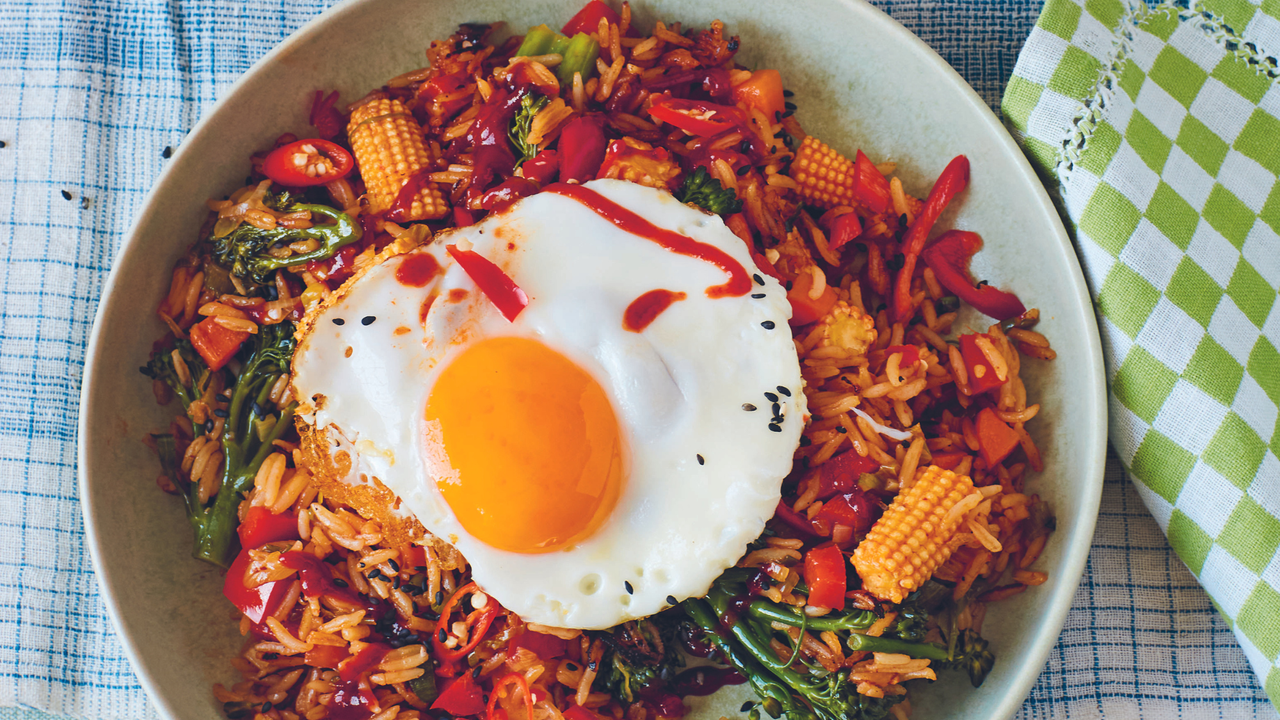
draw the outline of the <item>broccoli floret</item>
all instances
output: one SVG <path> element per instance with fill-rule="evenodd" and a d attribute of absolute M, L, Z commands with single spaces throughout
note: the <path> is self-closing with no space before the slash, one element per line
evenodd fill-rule
<path fill-rule="evenodd" d="M 154 435 L 164 470 L 181 490 L 188 516 L 196 535 L 194 556 L 225 568 L 230 563 L 238 522 L 237 510 L 244 493 L 251 488 L 259 468 L 273 448 L 273 443 L 290 424 L 296 405 L 292 402 L 277 414 L 265 410 L 271 389 L 280 376 L 288 371 L 295 344 L 292 323 L 263 325 L 241 351 L 244 358 L 239 373 L 235 375 L 230 403 L 221 438 L 224 461 L 222 488 L 209 504 L 200 503 L 197 484 L 183 479 L 178 467 L 174 440 L 171 435 Z M 212 373 L 186 341 L 178 341 L 176 348 L 186 364 L 190 382 L 184 383 L 175 369 L 171 351 L 154 353 L 149 364 L 141 369 L 144 374 L 165 381 L 186 407 L 203 395 Z M 204 432 L 203 427 L 193 426 L 194 433 Z"/>
<path fill-rule="evenodd" d="M 640 699 L 642 695 L 665 689 L 684 665 L 684 660 L 678 649 L 677 634 L 679 624 L 671 613 L 662 613 L 644 620 L 628 622 L 600 635 L 610 650 L 605 659 L 605 667 L 597 677 L 597 689 L 610 693 L 624 703 L 631 703 Z"/>
<path fill-rule="evenodd" d="M 539 148 L 537 144 L 530 144 L 526 141 L 529 134 L 534 116 L 549 102 L 545 96 L 531 92 L 523 97 L 509 128 L 508 137 L 516 152 L 515 168 L 538 154 Z"/>
<path fill-rule="evenodd" d="M 718 180 L 712 177 L 704 167 L 699 167 L 688 175 L 682 185 L 674 194 L 679 201 L 696 205 L 714 214 L 723 215 L 733 214 L 741 210 L 742 204 L 732 189 L 724 188 Z"/>
<path fill-rule="evenodd" d="M 285 204 L 288 198 L 282 193 L 283 201 L 268 194 L 264 201 L 268 206 L 292 212 L 309 211 L 313 219 L 328 218 L 332 223 L 303 229 L 291 228 L 262 229 L 244 222 L 223 237 L 212 238 L 214 259 L 231 270 L 231 274 L 256 284 L 264 284 L 275 270 L 316 260 L 328 259 L 343 247 L 359 240 L 362 235 L 361 227 L 349 215 L 324 205 L 300 203 Z M 313 238 L 321 244 L 315 251 L 279 258 L 273 257 L 267 253 L 273 246 L 284 245 Z"/>

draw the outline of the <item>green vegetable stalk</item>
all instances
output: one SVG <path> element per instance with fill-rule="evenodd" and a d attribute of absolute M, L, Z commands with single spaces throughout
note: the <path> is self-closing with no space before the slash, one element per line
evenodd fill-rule
<path fill-rule="evenodd" d="M 230 269 L 232 274 L 258 284 L 264 284 L 274 270 L 330 258 L 343 247 L 359 240 L 362 235 L 362 228 L 347 214 L 323 205 L 296 203 L 288 206 L 289 212 L 309 211 L 313 219 L 324 218 L 331 220 L 333 224 L 317 225 L 304 229 L 290 228 L 263 229 L 244 222 L 222 237 L 212 238 L 214 256 L 218 262 Z M 319 247 L 314 251 L 280 258 L 272 257 L 268 252 L 272 247 L 309 239 L 319 241 Z"/>
<path fill-rule="evenodd" d="M 508 138 L 516 151 L 516 167 L 537 155 L 539 148 L 537 144 L 530 144 L 526 142 L 534 116 L 548 103 L 548 99 L 544 96 L 531 92 L 524 96 L 508 131 Z"/>
<path fill-rule="evenodd" d="M 530 28 L 517 51 L 515 56 L 537 56 L 551 54 L 560 54 L 563 59 L 555 70 L 561 84 L 572 84 L 575 73 L 581 73 L 583 82 L 590 78 L 595 69 L 595 62 L 599 53 L 599 44 L 588 33 L 579 33 L 570 38 L 560 35 L 544 24 Z"/>

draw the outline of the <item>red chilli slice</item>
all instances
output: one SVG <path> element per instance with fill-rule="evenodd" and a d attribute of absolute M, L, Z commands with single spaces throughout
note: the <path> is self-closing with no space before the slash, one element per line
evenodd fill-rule
<path fill-rule="evenodd" d="M 473 250 L 461 250 L 455 245 L 447 245 L 446 249 L 478 287 L 492 302 L 508 321 L 513 321 L 529 303 L 528 295 L 495 264 Z"/>

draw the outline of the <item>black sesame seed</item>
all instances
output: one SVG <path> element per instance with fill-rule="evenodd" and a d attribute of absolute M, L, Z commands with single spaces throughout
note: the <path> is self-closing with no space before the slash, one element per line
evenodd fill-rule
<path fill-rule="evenodd" d="M 163 159 L 168 159 L 172 157 L 173 151 L 172 146 L 166 146 L 161 154 Z"/>
<path fill-rule="evenodd" d="M 374 316 L 365 316 L 361 321 L 362 325 L 367 326 L 373 324 L 377 318 Z"/>
<path fill-rule="evenodd" d="M 262 658 L 266 660 L 275 660 L 279 658 L 279 654 L 272 652 L 266 652 L 268 653 L 263 653 Z"/>
<path fill-rule="evenodd" d="M 214 421 L 211 419 L 206 421 L 204 425 L 204 429 L 206 433 L 213 433 L 215 425 Z"/>
<path fill-rule="evenodd" d="M 444 628 L 439 628 L 437 636 L 439 642 L 442 643 L 446 642 L 448 636 Z"/>
<path fill-rule="evenodd" d="M 69 201 L 73 198 L 72 193 L 66 190 L 62 190 L 61 193 L 64 199 Z"/>
<path fill-rule="evenodd" d="M 478 679 L 484 667 L 478 664 L 472 671 L 472 679 Z"/>
<path fill-rule="evenodd" d="M 779 397 L 775 393 L 769 392 L 765 392 L 764 397 L 772 403 L 776 403 L 779 401 Z"/>
<path fill-rule="evenodd" d="M 332 581 L 334 585 L 341 588 L 346 588 L 350 586 L 346 581 L 339 578 L 334 578 Z"/>
<path fill-rule="evenodd" d="M 784 101 L 784 108 L 790 110 L 794 110 L 798 107 L 793 103 L 788 101 Z"/>
<path fill-rule="evenodd" d="M 696 457 L 699 465 L 705 465 L 705 460 L 704 458 L 701 454 L 697 454 Z"/>
<path fill-rule="evenodd" d="M 380 569 L 375 568 L 366 575 L 370 579 L 379 579 L 382 577 L 382 573 Z"/>
<path fill-rule="evenodd" d="M 741 408 L 745 411 L 751 412 L 757 410 L 757 408 L 755 405 L 748 403 L 744 403 Z"/>
<path fill-rule="evenodd" d="M 227 412 L 227 408 L 214 408 L 213 411 L 214 416 L 222 418 L 227 417 L 231 417 L 231 413 Z"/>
<path fill-rule="evenodd" d="M 625 589 L 628 594 L 634 594 L 634 588 L 632 584 L 628 581 L 624 581 L 624 585 Z"/>
<path fill-rule="evenodd" d="M 331 321 L 336 325 L 341 326 L 345 324 L 345 320 L 341 318 L 335 318 Z"/>
<path fill-rule="evenodd" d="M 737 37 L 732 37 L 726 45 L 729 52 L 736 52 L 739 48 L 739 41 Z"/>
<path fill-rule="evenodd" d="M 811 445 L 812 441 L 806 436 L 802 436 L 799 443 L 801 447 L 807 447 Z"/>
<path fill-rule="evenodd" d="M 751 165 L 744 165 L 735 171 L 736 176 L 742 176 L 748 173 L 751 169 Z"/>
<path fill-rule="evenodd" d="M 781 425 L 784 421 L 786 417 L 780 416 L 775 416 L 771 419 L 770 423 Z"/>
<path fill-rule="evenodd" d="M 752 300 L 753 299 L 762 299 L 766 297 L 766 294 L 762 293 L 756 293 L 751 295 Z"/>
<path fill-rule="evenodd" d="M 423 609 L 419 611 L 421 617 L 427 620 L 432 621 L 437 621 L 439 618 L 439 613 L 437 613 L 428 609 Z"/>
<path fill-rule="evenodd" d="M 841 434 L 847 434 L 848 431 L 846 427 L 840 426 L 836 430 Z"/>
<path fill-rule="evenodd" d="M 433 605 L 442 605 L 444 598 L 444 594 L 442 590 L 437 590 L 435 595 Z"/>
<path fill-rule="evenodd" d="M 567 662 L 563 664 L 569 672 L 576 672 L 578 668 L 573 662 Z"/>
<path fill-rule="evenodd" d="M 261 707 L 261 713 L 266 713 L 270 712 L 274 705 L 269 701 L 265 701 Z"/>
<path fill-rule="evenodd" d="M 755 283 L 763 286 L 765 283 L 761 276 L 757 273 L 752 276 Z"/>
<path fill-rule="evenodd" d="M 789 292 L 793 289 L 793 282 L 791 281 L 787 281 L 784 285 L 785 289 Z"/>
<path fill-rule="evenodd" d="M 792 97 L 794 96 L 794 92 L 784 88 L 783 93 L 784 97 Z"/>
<path fill-rule="evenodd" d="M 256 401 L 254 401 L 251 406 L 251 410 L 254 416 L 261 418 L 266 416 L 266 412 L 262 405 Z"/>
<path fill-rule="evenodd" d="M 82 209 L 88 209 L 91 203 L 90 199 L 87 197 L 82 197 L 80 205 Z"/>
<path fill-rule="evenodd" d="M 771 407 L 774 416 L 777 417 L 781 415 L 781 408 L 780 403 L 774 402 Z"/>
<path fill-rule="evenodd" d="M 777 386 L 777 391 L 783 396 L 788 397 L 792 396 L 790 390 L 784 386 Z"/>
<path fill-rule="evenodd" d="M 400 572 L 400 568 L 398 564 L 393 558 L 387 561 L 389 566 L 391 567 L 394 572 L 398 573 Z"/>
<path fill-rule="evenodd" d="M 787 110 L 780 116 L 783 118 L 789 117 L 793 115 L 794 113 L 794 109 L 789 109 L 791 110 Z"/>
<path fill-rule="evenodd" d="M 393 579 L 392 585 L 393 589 L 399 590 L 401 588 L 402 582 L 398 576 Z"/>
<path fill-rule="evenodd" d="M 817 422 L 823 420 L 823 416 L 817 414 L 813 414 L 810 419 L 814 422 Z"/>
<path fill-rule="evenodd" d="M 768 426 L 769 430 L 773 432 L 781 432 L 782 429 L 780 425 L 776 423 L 770 423 Z"/>
<path fill-rule="evenodd" d="M 976 287 L 980 289 L 988 285 L 990 283 L 984 279 L 985 280 L 981 280 L 977 283 Z"/>
<path fill-rule="evenodd" d="M 740 708 L 740 712 L 746 712 L 752 708 L 754 704 L 752 701 L 748 701 L 743 703 L 743 704 Z"/>
<path fill-rule="evenodd" d="M 775 328 L 776 324 L 772 321 L 765 321 L 760 324 L 764 329 L 771 330 Z"/>
<path fill-rule="evenodd" d="M 263 290 L 265 298 L 269 301 L 274 301 L 279 299 L 279 292 L 273 283 L 272 285 L 266 285 Z"/>
<path fill-rule="evenodd" d="M 783 116 L 782 113 L 775 111 L 775 122 L 777 122 L 781 120 Z"/>
<path fill-rule="evenodd" d="M 7 147 L 7 143 L 3 141 L 0 141 L 0 149 Z"/>
<path fill-rule="evenodd" d="M 673 605 L 678 604 L 676 598 L 672 595 L 668 595 L 666 599 L 668 604 Z"/>

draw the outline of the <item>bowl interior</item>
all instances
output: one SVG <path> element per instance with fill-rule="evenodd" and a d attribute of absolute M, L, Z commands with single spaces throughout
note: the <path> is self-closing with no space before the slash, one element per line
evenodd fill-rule
<path fill-rule="evenodd" d="M 1031 429 L 1044 454 L 1046 469 L 1030 486 L 1051 503 L 1059 523 L 1039 565 L 1051 572 L 1048 583 L 999 606 L 999 620 L 984 627 L 1000 660 L 982 688 L 975 691 L 956 673 L 912 695 L 917 718 L 1008 717 L 1021 705 L 1057 636 L 1088 553 L 1101 487 L 1105 434 L 1103 373 L 1094 317 L 1072 248 L 1044 191 L 1015 145 L 986 106 L 955 72 L 913 35 L 865 3 L 807 0 L 780 3 L 744 3 L 725 0 L 640 0 L 633 6 L 642 28 L 660 16 L 698 26 L 720 18 L 742 41 L 741 61 L 750 66 L 779 68 L 792 92 L 805 129 L 847 154 L 860 147 L 877 160 L 896 160 L 908 191 L 921 196 L 949 159 L 963 152 L 972 162 L 972 186 L 941 222 L 982 233 L 987 249 L 975 259 L 973 272 L 1042 309 L 1041 331 L 1052 339 L 1059 358 L 1051 363 L 1028 362 L 1022 371 L 1031 395 L 1045 407 Z M 350 100 L 401 72 L 425 65 L 423 51 L 431 39 L 447 36 L 458 23 L 505 20 L 510 31 L 565 19 L 577 9 L 576 0 L 511 3 L 500 1 L 351 0 L 310 23 L 256 65 L 190 134 L 148 200 L 115 265 L 95 326 L 82 402 L 80 473 L 88 535 L 105 597 L 137 672 L 162 714 L 174 718 L 221 717 L 209 686 L 236 680 L 226 660 L 240 648 L 233 611 L 221 596 L 221 572 L 190 557 L 191 533 L 179 500 L 155 489 L 158 463 L 140 441 L 147 432 L 166 426 L 173 411 L 155 406 L 149 381 L 136 371 L 163 329 L 153 312 L 169 284 L 169 271 L 204 221 L 203 201 L 239 185 L 248 156 L 285 131 L 306 131 L 309 100 L 316 88 L 337 89 Z M 727 692 L 694 705 L 708 717 L 736 714 L 742 695 Z"/>

